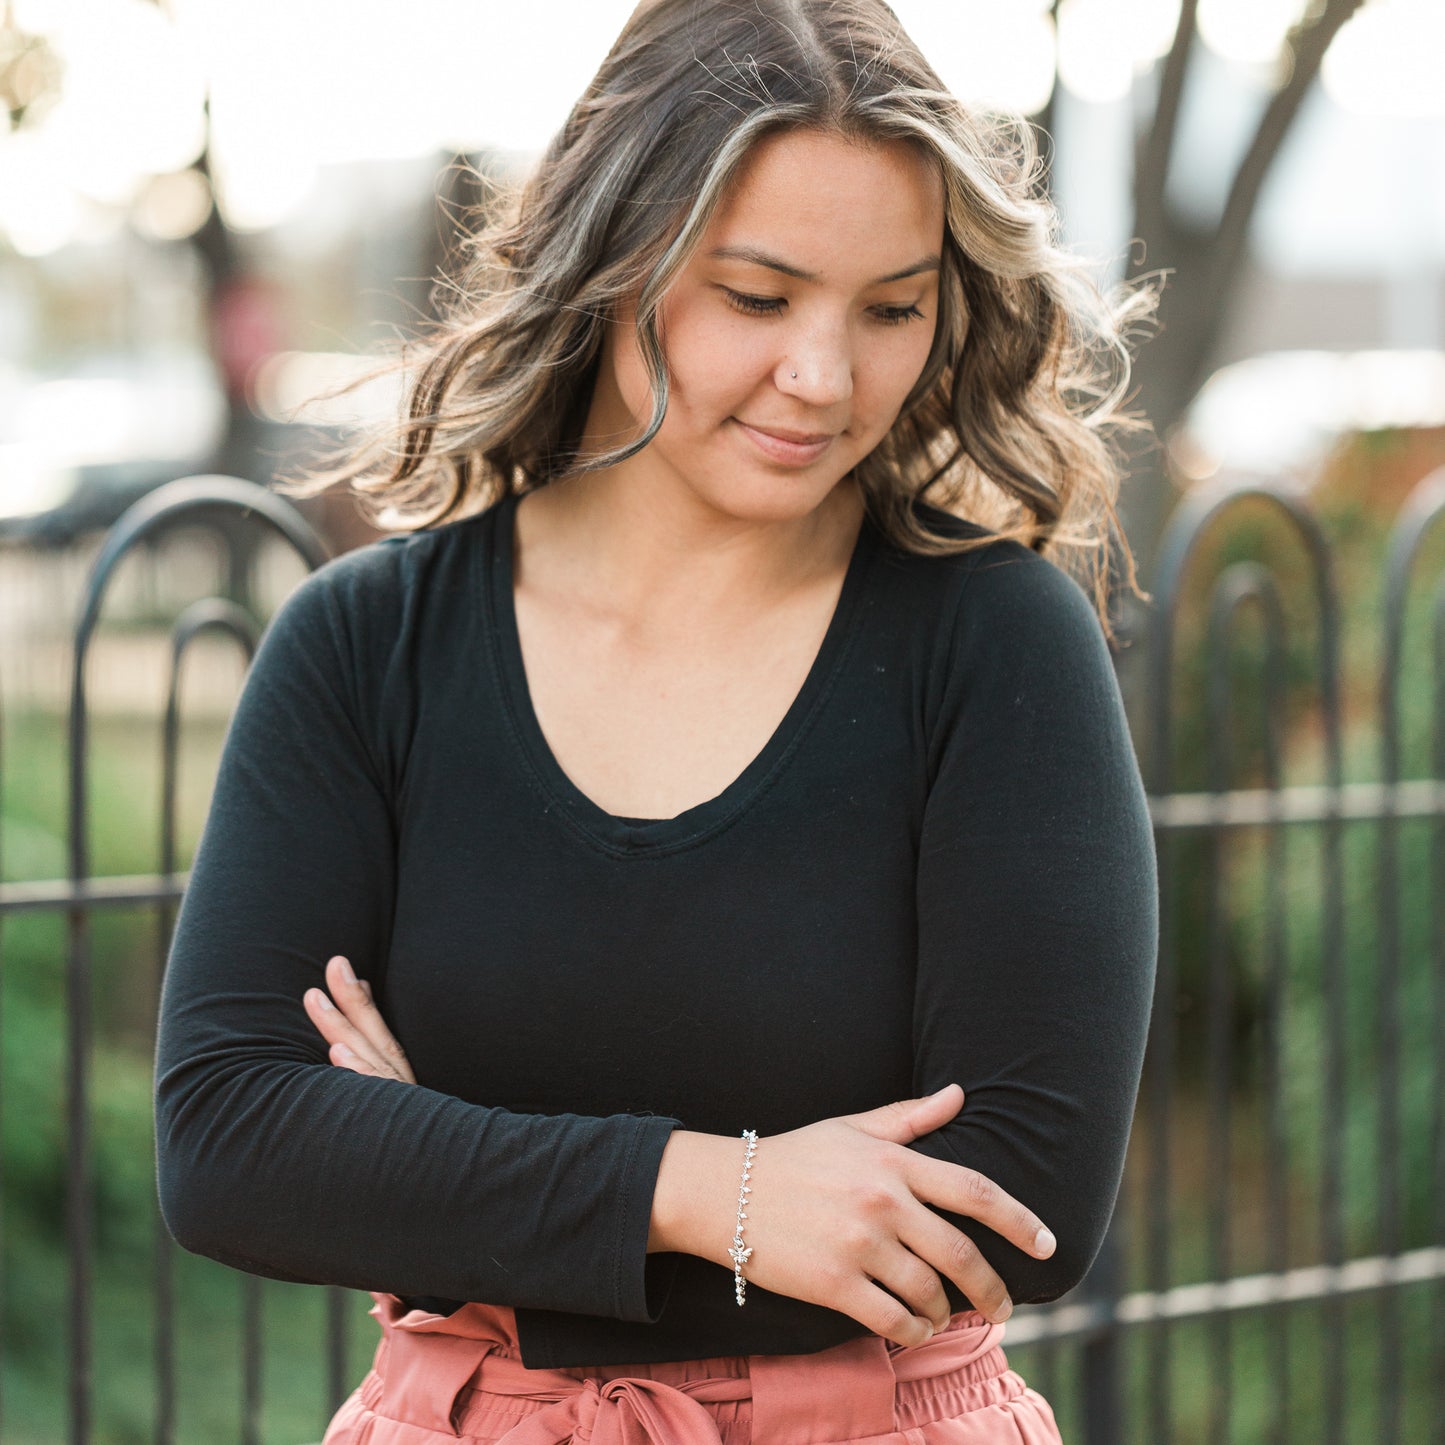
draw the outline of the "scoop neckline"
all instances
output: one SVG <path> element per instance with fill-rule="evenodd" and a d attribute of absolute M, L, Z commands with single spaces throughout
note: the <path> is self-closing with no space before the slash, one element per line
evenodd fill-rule
<path fill-rule="evenodd" d="M 653 854 L 692 846 L 719 832 L 740 816 L 784 767 L 804 737 L 830 691 L 853 632 L 851 624 L 875 548 L 874 526 L 868 513 L 864 513 L 834 609 L 811 666 L 785 714 L 756 755 L 720 792 L 668 819 L 640 819 L 611 814 L 580 789 L 560 765 L 542 731 L 528 688 L 515 610 L 514 577 L 515 513 L 519 494 L 502 498 L 491 510 L 489 586 L 484 589 L 490 612 L 487 632 L 492 644 L 494 668 L 513 734 L 533 782 L 545 800 L 573 830 L 602 851 L 624 855 Z"/>

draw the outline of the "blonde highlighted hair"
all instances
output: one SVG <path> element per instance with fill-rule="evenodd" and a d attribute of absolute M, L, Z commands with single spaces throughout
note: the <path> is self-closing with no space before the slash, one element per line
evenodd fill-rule
<path fill-rule="evenodd" d="M 745 155 L 761 137 L 787 128 L 816 127 L 857 141 L 909 139 L 937 163 L 944 182 L 945 221 L 937 323 L 930 356 L 888 435 L 853 471 L 875 523 L 896 545 L 922 553 L 966 551 L 992 540 L 935 533 L 912 505 L 916 498 L 1030 546 L 1068 571 L 1092 595 L 1105 631 L 1116 549 L 1138 597 L 1133 558 L 1114 507 L 1124 469 L 1113 439 L 1148 424 L 1119 410 L 1131 375 L 1131 327 L 1154 316 L 1158 288 L 1142 279 L 1102 293 L 1085 261 L 1063 249 L 1032 127 L 1022 116 L 970 110 L 948 91 L 883 0 L 643 0 L 525 183 L 464 241 L 459 276 L 435 288 L 439 321 L 333 396 L 392 373 L 403 377 L 403 415 L 350 439 L 328 465 L 279 482 L 280 490 L 305 497 L 345 483 L 370 521 L 388 531 L 434 526 L 480 511 L 504 495 L 619 463 L 648 445 L 668 409 L 668 372 L 658 332 L 658 304 L 695 249 Z M 637 342 L 651 382 L 653 412 L 644 434 L 622 447 L 584 455 L 579 447 L 608 316 L 635 296 Z"/>

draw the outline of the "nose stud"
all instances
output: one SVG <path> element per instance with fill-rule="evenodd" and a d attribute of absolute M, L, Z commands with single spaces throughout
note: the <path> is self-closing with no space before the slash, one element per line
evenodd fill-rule
<path fill-rule="evenodd" d="M 796 379 L 798 374 L 794 370 L 791 374 L 792 379 Z"/>

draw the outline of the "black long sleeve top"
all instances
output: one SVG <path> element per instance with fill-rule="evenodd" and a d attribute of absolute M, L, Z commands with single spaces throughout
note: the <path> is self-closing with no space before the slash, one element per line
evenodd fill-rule
<path fill-rule="evenodd" d="M 610 816 L 575 787 L 552 756 L 530 705 L 512 603 L 512 498 L 463 521 L 366 545 L 318 568 L 287 598 L 265 633 L 235 710 L 168 960 L 158 1025 L 155 1098 L 159 1198 L 168 1228 L 182 1247 L 265 1277 L 390 1292 L 437 1310 L 470 1300 L 514 1306 L 525 1365 L 589 1365 L 819 1350 L 866 1331 L 847 1315 L 754 1287 L 739 1310 L 729 1270 L 696 1256 L 646 1251 L 659 1156 L 673 1128 L 761 1136 L 752 1183 L 767 1190 L 766 1135 L 960 1083 L 967 1100 L 954 1120 L 908 1147 L 980 1170 L 1038 1213 L 1059 1239 L 1054 1256 L 1037 1261 L 973 1220 L 941 1212 L 974 1239 L 1020 1303 L 1053 1300 L 1080 1282 L 1098 1249 L 1117 1196 L 1147 1032 L 1157 945 L 1156 862 L 1146 801 L 1103 631 L 1082 588 L 1050 562 L 1011 540 L 943 559 L 899 551 L 865 518 L 832 620 L 802 689 L 762 751 L 721 794 L 668 820 Z M 300 1000 L 336 952 L 352 960 L 409 1057 L 417 1086 L 334 1067 Z M 933 525 L 975 536 L 982 530 L 927 507 Z M 955 1310 L 971 1303 L 945 1279 Z"/>

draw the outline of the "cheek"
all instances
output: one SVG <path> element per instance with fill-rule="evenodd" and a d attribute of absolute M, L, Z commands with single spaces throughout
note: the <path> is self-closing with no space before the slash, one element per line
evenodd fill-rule
<path fill-rule="evenodd" d="M 630 338 L 626 344 L 618 346 L 613 365 L 615 381 L 618 393 L 627 409 L 639 423 L 645 423 L 650 418 L 652 410 L 651 388 L 640 351 L 634 340 Z"/>
<path fill-rule="evenodd" d="M 664 313 L 662 334 L 671 372 L 674 394 L 681 405 L 701 411 L 720 407 L 730 412 L 741 395 L 749 395 L 770 372 L 773 345 L 761 326 L 735 323 L 729 316 L 719 314 L 717 304 L 704 297 L 695 304 L 683 303 Z"/>
<path fill-rule="evenodd" d="M 869 413 L 889 412 L 901 402 L 921 369 L 922 359 L 915 360 L 913 347 L 895 346 L 873 347 L 857 361 L 854 376 L 855 400 L 865 397 Z"/>
<path fill-rule="evenodd" d="M 924 329 L 919 323 L 911 323 L 919 326 L 919 333 L 901 342 L 889 355 L 879 378 L 879 387 L 889 396 L 892 409 L 896 411 L 902 404 L 922 373 L 931 351 L 933 332 L 931 328 Z"/>

